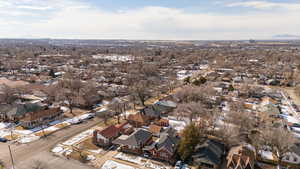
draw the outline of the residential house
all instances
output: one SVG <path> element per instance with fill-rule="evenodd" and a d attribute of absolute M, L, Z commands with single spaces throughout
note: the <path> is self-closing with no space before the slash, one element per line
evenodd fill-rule
<path fill-rule="evenodd" d="M 124 122 L 115 126 L 119 129 L 119 132 L 123 135 L 129 135 L 134 132 L 134 127 L 130 124 L 128 122 Z"/>
<path fill-rule="evenodd" d="M 161 134 L 159 139 L 154 142 L 150 145 L 145 147 L 143 150 L 144 150 L 144 154 L 154 159 L 156 159 L 169 162 L 172 163 L 174 163 L 176 158 L 175 157 L 176 152 L 179 144 L 179 137 L 171 135 L 168 134 L 168 133 L 165 133 Z"/>
<path fill-rule="evenodd" d="M 219 169 L 220 165 L 221 167 L 223 157 L 225 153 L 225 149 L 223 144 L 217 141 L 210 139 L 204 143 L 200 145 L 196 146 L 195 151 L 192 156 L 192 158 L 194 165 L 195 165 L 202 169 Z"/>
<path fill-rule="evenodd" d="M 107 147 L 112 145 L 112 141 L 118 137 L 120 136 L 119 127 L 118 129 L 115 125 L 111 125 L 111 126 L 104 128 L 106 129 L 100 130 L 95 130 L 93 133 L 93 140 L 94 144 L 95 144 L 102 147 Z"/>
<path fill-rule="evenodd" d="M 151 120 L 158 119 L 161 117 L 161 113 L 160 110 L 155 109 L 153 106 L 147 106 L 147 107 L 141 110 L 140 112 L 146 116 Z"/>
<path fill-rule="evenodd" d="M 32 112 L 25 114 L 24 118 L 20 119 L 20 125 L 25 128 L 33 128 L 38 126 L 47 124 L 56 120 L 58 120 L 62 118 L 63 112 L 60 108 L 48 108 L 48 109 Z"/>
<path fill-rule="evenodd" d="M 113 140 L 113 144 L 121 145 L 120 146 L 121 151 L 126 152 L 138 154 L 142 154 L 143 152 L 142 148 L 143 149 L 146 146 L 150 145 L 153 142 L 152 137 L 152 133 L 144 129 L 139 129 L 135 131 L 135 132 L 128 136 L 127 135 L 123 135 L 114 141 Z"/>
<path fill-rule="evenodd" d="M 227 156 L 227 169 L 254 169 L 255 159 L 256 161 L 256 156 L 255 149 L 250 145 L 240 145 L 231 148 Z"/>
<path fill-rule="evenodd" d="M 171 112 L 173 110 L 177 107 L 177 104 L 175 102 L 168 100 L 161 100 L 163 101 L 159 101 L 157 102 L 153 105 L 154 109 L 162 113 L 163 114 Z"/>
<path fill-rule="evenodd" d="M 300 143 L 296 144 L 291 148 L 291 152 L 285 154 L 282 160 L 283 161 L 290 164 L 294 165 L 298 165 L 299 167 L 300 163 L 300 144 L 298 144 Z"/>
<path fill-rule="evenodd" d="M 6 121 L 17 121 L 24 117 L 26 113 L 39 111 L 45 109 L 45 105 L 44 105 L 37 103 L 18 103 L 10 105 L 6 104 L 0 105 L 0 118 Z"/>
<path fill-rule="evenodd" d="M 169 125 L 169 120 L 167 119 L 162 118 L 154 122 L 155 124 L 163 127 L 168 127 Z"/>
<path fill-rule="evenodd" d="M 158 137 L 163 130 L 163 127 L 153 124 L 152 123 L 149 127 L 149 131 L 154 135 L 152 136 L 157 136 Z"/>
<path fill-rule="evenodd" d="M 135 127 L 148 126 L 150 123 L 150 118 L 143 113 L 141 112 L 134 114 L 130 114 L 128 117 L 128 122 Z"/>

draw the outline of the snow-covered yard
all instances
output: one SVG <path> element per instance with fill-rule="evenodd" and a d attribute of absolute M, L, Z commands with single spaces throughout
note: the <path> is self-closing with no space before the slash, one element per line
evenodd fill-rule
<path fill-rule="evenodd" d="M 105 162 L 101 168 L 102 169 L 136 169 L 136 168 L 126 165 L 110 160 L 109 160 Z"/>
<path fill-rule="evenodd" d="M 90 136 L 92 136 L 92 134 L 94 130 L 92 129 L 85 131 L 68 140 L 61 144 L 65 145 L 70 146 L 78 143 Z"/>
<path fill-rule="evenodd" d="M 172 168 L 163 164 L 162 165 L 153 163 L 151 160 L 138 156 L 130 155 L 123 153 L 118 153 L 118 154 L 114 156 L 114 158 L 129 162 L 142 166 L 149 168 L 156 169 L 169 169 Z"/>
<path fill-rule="evenodd" d="M 179 120 L 177 120 L 169 118 L 169 122 L 170 126 L 174 128 L 174 129 L 178 131 L 182 131 L 185 127 L 187 125 L 185 121 Z"/>

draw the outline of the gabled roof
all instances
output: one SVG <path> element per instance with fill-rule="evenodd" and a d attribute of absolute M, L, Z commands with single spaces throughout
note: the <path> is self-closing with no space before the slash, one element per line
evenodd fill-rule
<path fill-rule="evenodd" d="M 162 127 L 157 125 L 151 124 L 149 127 L 149 131 L 153 133 L 154 134 L 158 134 L 162 131 Z"/>
<path fill-rule="evenodd" d="M 214 165 L 220 165 L 222 161 L 222 157 L 224 150 L 224 145 L 214 140 L 207 140 L 206 142 L 200 145 L 199 145 L 195 148 L 196 150 L 192 157 L 195 163 L 203 162 Z"/>
<path fill-rule="evenodd" d="M 164 133 L 162 134 L 161 134 L 159 139 L 155 142 L 149 146 L 147 146 L 143 149 L 145 150 L 149 150 L 156 149 L 158 151 L 164 149 L 170 153 L 173 154 L 176 150 L 178 146 L 180 139 L 178 137 L 171 135 L 167 134 L 169 133 Z"/>
<path fill-rule="evenodd" d="M 108 139 L 116 137 L 119 133 L 119 129 L 114 125 L 110 125 L 112 126 L 107 127 L 104 129 L 100 131 L 97 131 L 97 133 L 102 135 L 104 137 Z"/>
<path fill-rule="evenodd" d="M 163 106 L 171 108 L 176 108 L 177 106 L 177 104 L 175 102 L 167 100 L 162 100 L 164 101 L 159 101 L 154 104 L 156 105 Z"/>
<path fill-rule="evenodd" d="M 9 116 L 21 116 L 29 112 L 34 112 L 39 111 L 43 109 L 43 106 L 38 104 L 27 103 L 25 104 L 21 104 L 5 105 L 1 105 L 0 111 L 3 113 L 5 112 Z"/>
<path fill-rule="evenodd" d="M 174 153 L 179 143 L 179 138 L 170 136 L 167 134 L 162 134 L 157 144 L 157 149 L 159 150 L 164 148 L 165 149 L 169 152 L 172 153 Z"/>
<path fill-rule="evenodd" d="M 137 113 L 133 115 L 131 115 L 133 114 L 129 115 L 128 120 L 134 121 L 138 122 L 145 123 L 149 121 L 149 118 L 141 113 Z"/>
<path fill-rule="evenodd" d="M 124 140 L 122 139 L 118 139 L 114 141 L 114 144 L 126 145 L 133 146 L 139 146 L 146 143 L 152 136 L 152 133 L 144 129 L 139 129 L 133 133 L 125 139 Z"/>
<path fill-rule="evenodd" d="M 229 169 L 242 168 L 246 168 L 247 166 L 253 169 L 254 168 L 255 158 L 255 150 L 251 145 L 245 144 L 246 145 L 242 145 L 236 146 L 231 148 L 227 156 L 227 166 Z"/>
<path fill-rule="evenodd" d="M 155 109 L 154 108 L 153 106 L 148 106 L 150 107 L 147 107 L 141 110 L 141 112 L 145 114 L 146 116 L 151 117 L 156 117 L 154 118 L 160 117 L 161 113 L 162 112 Z"/>
<path fill-rule="evenodd" d="M 41 118 L 52 116 L 62 113 L 62 110 L 59 108 L 49 108 L 51 109 L 42 110 L 34 112 L 31 112 L 27 114 L 26 115 L 23 119 L 20 120 L 22 121 L 32 121 L 37 120 Z"/>

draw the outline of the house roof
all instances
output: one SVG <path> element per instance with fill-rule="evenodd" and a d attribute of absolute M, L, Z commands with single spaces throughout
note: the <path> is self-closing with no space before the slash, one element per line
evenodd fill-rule
<path fill-rule="evenodd" d="M 97 133 L 102 135 L 103 137 L 108 138 L 108 139 L 113 138 L 118 135 L 119 131 L 119 129 L 114 125 L 110 125 L 112 126 L 106 127 L 106 128 L 102 130 L 97 132 Z"/>
<path fill-rule="evenodd" d="M 123 139 L 118 139 L 113 142 L 115 144 L 125 145 L 134 146 L 141 146 L 139 145 L 144 144 L 152 137 L 152 133 L 144 129 L 139 129 L 137 130 L 129 136 L 127 138 Z"/>
<path fill-rule="evenodd" d="M 167 100 L 165 101 L 164 99 L 163 101 L 159 101 L 154 104 L 156 105 L 163 106 L 171 108 L 176 108 L 177 106 L 177 104 L 175 102 Z"/>
<path fill-rule="evenodd" d="M 6 113 L 9 116 L 21 116 L 29 112 L 35 112 L 43 109 L 43 105 L 30 103 L 25 103 L 27 104 L 21 104 L 5 105 L 1 105 L 0 108 L 2 113 Z"/>
<path fill-rule="evenodd" d="M 135 113 L 137 114 L 133 114 L 129 115 L 128 120 L 139 122 L 143 123 L 148 122 L 149 118 L 145 115 L 144 115 L 141 113 Z"/>
<path fill-rule="evenodd" d="M 165 133 L 163 134 L 162 134 L 160 138 L 155 142 L 149 146 L 147 146 L 143 149 L 145 150 L 149 150 L 154 149 L 159 150 L 164 149 L 171 153 L 172 155 L 175 152 L 179 143 L 179 139 L 178 137 L 174 137 L 169 135 Z"/>
<path fill-rule="evenodd" d="M 207 140 L 206 142 L 200 145 L 196 146 L 196 150 L 192 157 L 195 163 L 205 162 L 206 163 L 214 165 L 220 165 L 222 161 L 222 157 L 224 150 L 224 145 L 214 140 Z"/>
<path fill-rule="evenodd" d="M 247 144 L 245 145 L 241 145 L 233 147 L 230 150 L 227 157 L 227 162 L 228 160 L 227 166 L 231 168 L 235 168 L 238 166 L 244 168 L 248 165 L 252 168 L 254 168 L 255 158 L 255 150 L 251 145 L 247 145 Z"/>
<path fill-rule="evenodd" d="M 169 120 L 167 119 L 162 118 L 157 122 L 161 123 L 165 123 L 169 124 Z"/>
<path fill-rule="evenodd" d="M 154 118 L 160 117 L 161 113 L 162 112 L 156 109 L 155 110 L 153 106 L 148 106 L 150 107 L 147 107 L 141 110 L 141 112 L 145 114 L 146 116 L 151 117 L 156 117 Z"/>
<path fill-rule="evenodd" d="M 162 127 L 154 124 L 151 124 L 149 127 L 149 131 L 153 133 L 154 134 L 158 134 L 162 131 Z"/>
<path fill-rule="evenodd" d="M 179 138 L 177 137 L 173 137 L 167 134 L 163 134 L 160 138 L 157 145 L 157 149 L 161 149 L 164 148 L 168 150 L 170 152 L 174 153 L 179 143 Z"/>
<path fill-rule="evenodd" d="M 63 111 L 59 108 L 49 108 L 51 109 L 42 110 L 34 112 L 31 112 L 27 114 L 26 115 L 23 119 L 20 120 L 22 121 L 31 121 L 38 120 L 38 119 L 54 115 L 61 113 Z"/>

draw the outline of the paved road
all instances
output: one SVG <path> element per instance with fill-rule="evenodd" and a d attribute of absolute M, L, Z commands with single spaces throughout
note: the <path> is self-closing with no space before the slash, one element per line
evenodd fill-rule
<path fill-rule="evenodd" d="M 94 126 L 101 121 L 97 118 L 93 119 L 78 125 L 74 125 L 59 131 L 45 138 L 32 143 L 27 144 L 11 145 L 12 152 L 16 165 L 15 169 L 32 169 L 33 161 L 38 160 L 45 162 L 52 169 L 89 169 L 91 168 L 78 162 L 73 160 L 69 160 L 59 157 L 55 157 L 51 152 L 50 154 L 50 149 L 57 144 L 66 140 L 73 136 L 74 136 Z M 0 158 L 5 164 L 7 169 L 11 169 L 11 163 L 8 148 L 8 144 L 0 143 Z"/>

